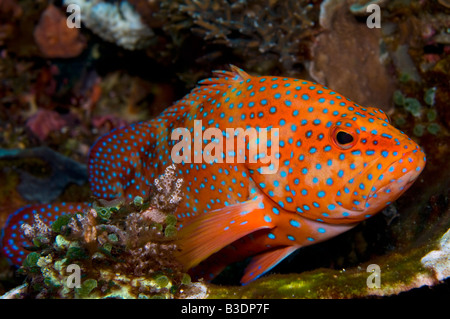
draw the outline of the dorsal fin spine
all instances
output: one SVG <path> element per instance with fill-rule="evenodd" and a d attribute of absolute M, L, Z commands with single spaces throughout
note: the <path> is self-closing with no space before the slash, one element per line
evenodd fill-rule
<path fill-rule="evenodd" d="M 198 87 L 201 87 L 215 85 L 232 85 L 241 82 L 250 78 L 250 75 L 243 70 L 233 65 L 229 65 L 230 71 L 222 70 L 216 70 L 212 71 L 214 76 L 209 78 L 204 79 L 198 82 Z"/>

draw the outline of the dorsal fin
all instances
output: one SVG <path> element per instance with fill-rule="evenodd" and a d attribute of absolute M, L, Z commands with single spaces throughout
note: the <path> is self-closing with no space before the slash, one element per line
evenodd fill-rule
<path fill-rule="evenodd" d="M 245 81 L 251 78 L 251 76 L 241 69 L 233 65 L 229 65 L 230 71 L 222 70 L 218 70 L 212 71 L 212 77 L 201 80 L 197 83 L 197 85 L 192 91 L 176 102 L 169 108 L 164 111 L 159 117 L 169 116 L 168 117 L 178 116 L 188 111 L 193 116 L 198 112 L 197 108 L 202 106 L 206 102 L 217 100 L 224 93 L 233 87 L 236 88 Z"/>
<path fill-rule="evenodd" d="M 201 80 L 197 83 L 199 88 L 203 88 L 206 84 L 207 86 L 216 85 L 232 85 L 246 80 L 250 78 L 250 75 L 243 70 L 233 65 L 229 65 L 230 71 L 222 70 L 216 70 L 212 71 L 213 75 L 212 77 Z"/>

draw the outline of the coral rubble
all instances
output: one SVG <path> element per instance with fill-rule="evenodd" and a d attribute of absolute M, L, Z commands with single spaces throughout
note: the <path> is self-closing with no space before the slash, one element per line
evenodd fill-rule
<path fill-rule="evenodd" d="M 181 190 L 182 180 L 176 179 L 173 173 L 175 166 L 168 167 L 163 175 L 155 181 L 155 185 L 165 185 L 164 192 L 160 189 L 147 199 L 137 197 L 130 203 L 124 203 L 123 198 L 110 201 L 100 200 L 94 203 L 91 209 L 71 215 L 61 215 L 52 225 L 46 225 L 38 214 L 34 215 L 34 225 L 25 224 L 21 226 L 24 234 L 30 243 L 30 252 L 19 271 L 27 276 L 26 287 L 20 287 L 20 297 L 45 298 L 186 298 L 198 295 L 206 296 L 205 289 L 201 283 L 191 284 L 190 277 L 182 271 L 182 267 L 172 255 L 177 248 L 175 243 L 177 218 L 172 214 L 182 197 Z M 9 293 L 6 297 L 17 296 L 18 293 Z M 164 207 L 161 199 L 169 199 Z M 153 202 L 158 203 L 158 207 L 151 206 Z"/>

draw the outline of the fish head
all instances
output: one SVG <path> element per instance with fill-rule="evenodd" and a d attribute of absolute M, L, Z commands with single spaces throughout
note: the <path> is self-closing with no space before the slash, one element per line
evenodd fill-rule
<path fill-rule="evenodd" d="M 334 171 L 338 176 L 344 176 L 336 190 L 334 204 L 330 207 L 340 207 L 331 212 L 330 217 L 342 218 L 343 213 L 350 221 L 360 221 L 373 215 L 393 202 L 405 192 L 417 179 L 424 168 L 426 161 L 426 157 L 422 148 L 403 132 L 392 126 L 388 117 L 381 109 L 369 107 L 365 108 L 353 106 L 347 116 L 336 122 L 330 127 L 329 139 L 334 148 L 339 152 L 340 164 Z"/>
<path fill-rule="evenodd" d="M 278 99 L 270 99 L 267 104 L 270 113 L 271 109 L 283 110 L 268 116 L 266 122 L 273 124 L 272 129 L 279 129 L 277 140 L 271 139 L 271 153 L 276 155 L 279 164 L 271 174 L 261 174 L 261 170 L 251 166 L 250 174 L 260 190 L 285 210 L 295 212 L 312 219 L 333 223 L 351 223 L 361 221 L 371 216 L 394 201 L 411 186 L 424 168 L 426 159 L 423 150 L 408 136 L 391 125 L 388 117 L 382 110 L 370 107 L 363 107 L 316 83 L 304 81 L 292 83 L 291 87 L 302 86 L 296 98 L 287 92 L 276 93 Z"/>

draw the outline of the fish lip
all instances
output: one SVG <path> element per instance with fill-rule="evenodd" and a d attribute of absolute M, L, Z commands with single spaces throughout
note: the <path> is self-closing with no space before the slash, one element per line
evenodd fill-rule
<path fill-rule="evenodd" d="M 378 187 L 377 186 L 375 191 L 370 191 L 367 197 L 366 202 L 367 202 L 372 199 L 374 195 L 378 195 L 380 193 L 385 192 L 388 188 L 388 186 L 395 182 L 397 182 L 406 176 L 409 175 L 407 182 L 403 181 L 402 182 L 402 190 L 406 190 L 408 188 L 415 182 L 419 175 L 420 174 L 415 174 L 414 170 L 410 170 L 405 173 L 399 178 L 392 182 L 388 181 L 382 184 L 380 184 L 382 185 Z M 371 189 L 376 184 L 376 180 L 372 185 Z"/>
<path fill-rule="evenodd" d="M 379 180 L 379 177 L 386 174 L 392 166 L 401 163 L 401 160 L 405 160 L 416 152 L 410 151 L 402 154 L 402 157 L 390 163 L 390 165 L 373 179 L 373 182 L 370 186 L 370 190 L 365 201 L 364 205 L 370 201 L 373 200 L 374 196 L 384 192 L 389 188 L 387 187 L 395 183 L 401 183 L 401 186 L 399 186 L 399 192 L 397 192 L 394 200 L 402 194 L 415 182 L 422 171 L 425 165 L 425 161 L 421 159 L 416 155 L 413 156 L 423 163 L 419 165 L 421 169 L 418 171 L 412 166 L 393 181 L 392 178 L 384 178 L 383 182 L 378 184 Z M 371 190 L 375 187 L 375 190 Z"/>
<path fill-rule="evenodd" d="M 389 197 L 393 198 L 392 201 L 396 200 L 399 196 L 411 186 L 418 177 L 424 166 L 420 157 L 415 154 L 413 156 L 414 151 L 409 151 L 404 153 L 403 153 L 401 157 L 394 160 L 384 169 L 373 173 L 374 168 L 379 162 L 380 158 L 376 158 L 369 164 L 368 164 L 364 170 L 360 172 L 360 176 L 367 176 L 370 171 L 373 176 L 371 183 L 366 183 L 366 187 L 367 191 L 365 192 L 357 191 L 364 197 L 366 198 L 357 200 L 361 202 L 357 205 L 353 205 L 353 200 L 358 199 L 352 196 L 351 201 L 341 206 L 347 210 L 359 213 L 365 212 L 373 209 L 369 208 L 375 203 L 383 201 L 390 202 L 384 199 L 380 200 L 378 195 L 386 191 L 391 184 L 401 181 L 401 184 L 395 184 L 401 189 L 388 195 Z M 392 166 L 402 163 L 401 160 L 406 161 L 409 156 L 417 159 L 419 161 L 421 168 L 420 172 L 414 169 L 418 166 L 407 165 L 409 170 L 395 177 L 395 181 L 392 180 L 391 173 L 389 170 Z M 356 179 L 352 184 L 348 183 L 346 184 L 347 188 L 350 185 L 354 186 L 360 184 Z M 380 175 L 384 175 L 383 179 L 379 181 Z M 394 174 L 398 174 L 398 170 L 394 170 Z M 405 183 L 404 177 L 408 179 Z"/>

